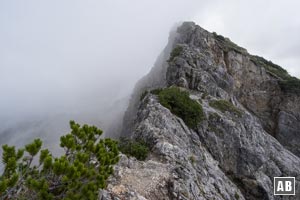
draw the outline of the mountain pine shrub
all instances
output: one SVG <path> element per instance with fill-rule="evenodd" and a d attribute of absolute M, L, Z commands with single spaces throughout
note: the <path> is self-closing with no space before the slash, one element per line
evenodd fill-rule
<path fill-rule="evenodd" d="M 148 155 L 149 151 L 149 148 L 147 144 L 142 140 L 132 140 L 128 138 L 120 138 L 119 147 L 120 152 L 128 156 L 136 157 L 135 158 L 142 161 L 146 159 Z"/>
<path fill-rule="evenodd" d="M 285 80 L 279 81 L 279 84 L 282 90 L 287 93 L 291 93 L 298 94 L 299 96 L 300 92 L 300 80 L 298 78 L 294 77 L 290 77 Z"/>
<path fill-rule="evenodd" d="M 172 62 L 173 61 L 175 57 L 179 56 L 183 51 L 183 47 L 178 45 L 175 47 L 174 47 L 170 54 L 170 56 L 168 60 L 168 62 Z"/>
<path fill-rule="evenodd" d="M 98 193 L 100 188 L 105 188 L 107 179 L 113 172 L 113 165 L 117 163 L 119 159 L 119 152 L 117 146 L 117 142 L 109 138 L 101 139 L 102 131 L 96 127 L 85 125 L 81 126 L 73 121 L 70 121 L 71 133 L 65 135 L 60 138 L 60 146 L 65 149 L 65 154 L 59 157 L 54 158 L 48 149 L 42 149 L 42 140 L 36 139 L 31 143 L 25 146 L 25 148 L 17 150 L 14 146 L 3 145 L 2 161 L 4 165 L 4 170 L 0 178 L 0 199 L 39 199 L 48 200 L 56 199 L 75 200 L 87 199 L 92 200 L 98 198 Z M 32 161 L 38 159 L 38 164 L 34 165 Z"/>
<path fill-rule="evenodd" d="M 172 87 L 164 89 L 158 90 L 158 97 L 160 102 L 163 106 L 167 108 L 174 114 L 181 118 L 189 128 L 195 128 L 201 121 L 205 119 L 205 116 L 201 104 L 199 103 L 195 100 L 190 99 L 189 94 L 187 91 L 181 91 L 179 88 L 175 87 Z"/>

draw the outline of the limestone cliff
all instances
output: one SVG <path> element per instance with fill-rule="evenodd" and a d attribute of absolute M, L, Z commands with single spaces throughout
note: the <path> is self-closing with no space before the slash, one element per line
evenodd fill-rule
<path fill-rule="evenodd" d="M 124 135 L 146 141 L 151 150 L 146 160 L 141 162 L 123 155 L 120 162 L 116 167 L 115 174 L 110 180 L 107 190 L 103 190 L 101 199 L 252 199 L 300 199 L 300 81 L 292 77 L 280 67 L 260 57 L 251 55 L 245 50 L 222 36 L 207 31 L 191 22 L 184 22 L 172 35 L 169 43 L 152 72 L 137 85 L 132 100 L 124 118 Z M 197 100 L 202 106 L 205 114 L 205 119 L 192 129 L 187 126 L 182 119 L 161 105 L 156 95 L 149 93 L 143 98 L 139 98 L 143 91 L 169 86 L 176 86 L 190 93 L 190 98 Z M 296 177 L 296 196 L 273 196 L 273 178 L 278 176 L 291 176 Z M 212 103 L 224 100 L 240 112 L 232 112 L 218 108 Z"/>

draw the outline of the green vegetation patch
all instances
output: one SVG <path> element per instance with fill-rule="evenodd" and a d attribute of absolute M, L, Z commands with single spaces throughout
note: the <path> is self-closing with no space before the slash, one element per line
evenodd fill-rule
<path fill-rule="evenodd" d="M 4 165 L 4 170 L 0 178 L 0 199 L 43 199 L 47 200 L 54 199 L 90 199 L 88 200 L 98 199 L 99 188 L 106 188 L 106 181 L 113 172 L 113 166 L 119 161 L 119 152 L 117 146 L 117 142 L 109 138 L 101 139 L 102 131 L 94 126 L 85 125 L 81 126 L 73 121 L 70 121 L 71 133 L 65 135 L 60 138 L 60 146 L 66 151 L 61 157 L 53 157 L 51 153 L 48 149 L 42 149 L 42 141 L 36 138 L 32 143 L 25 145 L 25 148 L 17 149 L 13 146 L 3 145 L 2 161 Z M 33 164 L 33 161 L 39 155 L 38 165 Z"/>
<path fill-rule="evenodd" d="M 245 49 L 232 42 L 230 39 L 226 38 L 221 35 L 219 35 L 215 32 L 213 32 L 213 35 L 214 37 L 218 42 L 219 43 L 221 48 L 226 52 L 228 52 L 232 50 L 233 51 L 235 51 L 242 54 L 247 51 Z"/>
<path fill-rule="evenodd" d="M 151 90 L 150 93 L 156 95 L 157 95 L 164 89 L 158 88 L 157 89 Z"/>
<path fill-rule="evenodd" d="M 174 114 L 182 119 L 188 127 L 192 128 L 196 128 L 196 127 L 201 121 L 205 119 L 205 117 L 202 106 L 195 100 L 190 99 L 189 94 L 187 91 L 181 91 L 179 88 L 175 87 L 172 87 L 164 89 L 155 91 L 158 95 L 159 100 L 162 105 L 167 108 Z"/>
<path fill-rule="evenodd" d="M 291 77 L 287 79 L 282 81 L 279 81 L 279 84 L 282 90 L 287 93 L 294 93 L 300 95 L 300 80 L 298 78 L 294 77 Z"/>
<path fill-rule="evenodd" d="M 147 157 L 149 152 L 149 148 L 147 144 L 142 140 L 132 140 L 128 138 L 121 138 L 120 141 L 119 146 L 119 150 L 125 155 L 134 157 L 139 160 L 145 160 Z"/>
<path fill-rule="evenodd" d="M 290 76 L 288 72 L 284 69 L 278 65 L 277 65 L 272 62 L 267 60 L 262 57 L 253 55 L 250 55 L 250 60 L 257 65 L 262 67 L 266 69 L 267 73 L 268 72 L 279 79 L 279 84 L 281 88 L 285 93 L 300 94 L 300 81 L 298 78 Z M 247 51 L 244 48 L 240 47 L 231 41 L 229 39 L 217 34 L 217 33 L 213 32 L 212 34 L 217 41 L 220 46 L 224 51 L 225 52 L 231 51 L 232 50 L 242 54 Z"/>
<path fill-rule="evenodd" d="M 280 66 L 275 64 L 270 61 L 268 61 L 261 57 L 257 56 L 251 56 L 250 59 L 253 62 L 257 65 L 263 67 L 270 73 L 284 80 L 285 80 L 291 77 L 286 70 L 281 67 Z"/>
<path fill-rule="evenodd" d="M 183 51 L 183 47 L 178 45 L 174 48 L 173 47 L 172 53 L 171 51 L 170 56 L 168 62 L 169 62 L 173 61 L 175 57 L 179 56 L 182 52 Z"/>
<path fill-rule="evenodd" d="M 300 94 L 300 81 L 298 78 L 290 76 L 286 70 L 279 66 L 275 64 L 270 61 L 268 61 L 261 57 L 257 56 L 251 56 L 250 60 L 256 64 L 256 65 L 264 67 L 268 72 L 279 79 L 279 84 L 281 88 L 285 93 L 289 93 Z"/>
<path fill-rule="evenodd" d="M 214 100 L 209 103 L 210 106 L 215 108 L 219 110 L 224 113 L 227 111 L 235 114 L 239 116 L 241 116 L 243 113 L 240 109 L 236 108 L 233 104 L 228 101 L 224 100 Z"/>

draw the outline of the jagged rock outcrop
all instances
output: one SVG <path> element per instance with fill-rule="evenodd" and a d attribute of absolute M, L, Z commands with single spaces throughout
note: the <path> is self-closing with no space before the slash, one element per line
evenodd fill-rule
<path fill-rule="evenodd" d="M 126 126 L 126 135 L 146 141 L 152 150 L 146 161 L 140 161 L 123 156 L 116 169 L 115 176 L 111 178 L 110 183 L 107 190 L 103 191 L 102 199 L 296 199 L 300 199 L 300 98 L 297 79 L 291 77 L 282 69 L 278 66 L 257 56 L 250 55 L 247 51 L 221 36 L 207 31 L 191 22 L 185 22 L 178 29 L 169 45 L 173 49 L 168 57 L 161 60 L 154 70 L 160 72 L 156 79 L 152 79 L 151 74 L 143 80 L 156 80 L 151 82 L 143 81 L 137 88 L 129 109 L 125 115 Z M 167 87 L 176 85 L 189 92 L 191 98 L 196 100 L 202 105 L 206 118 L 193 129 L 188 128 L 183 120 L 173 114 L 159 103 L 157 96 L 149 93 L 141 100 L 137 97 L 146 89 L 158 87 Z M 291 176 L 296 177 L 296 196 L 273 196 L 273 178 L 278 176 Z M 225 101 L 231 103 L 239 112 L 224 111 L 211 103 Z M 287 85 L 294 87 L 287 89 Z"/>
<path fill-rule="evenodd" d="M 140 106 L 136 123 L 136 128 L 135 136 L 144 139 L 152 148 L 150 159 L 144 162 L 140 162 L 130 158 L 123 156 L 119 165 L 116 169 L 116 175 L 111 181 L 110 190 L 112 194 L 120 198 L 131 199 L 223 199 L 234 199 L 238 197 L 244 199 L 239 189 L 222 171 L 218 166 L 218 162 L 211 156 L 201 143 L 200 139 L 197 133 L 189 129 L 180 118 L 173 115 L 170 111 L 159 104 L 156 97 L 152 95 L 148 95 Z"/>

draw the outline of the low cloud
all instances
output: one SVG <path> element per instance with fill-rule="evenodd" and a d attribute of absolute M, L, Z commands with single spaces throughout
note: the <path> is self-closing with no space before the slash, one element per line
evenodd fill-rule
<path fill-rule="evenodd" d="M 74 119 L 82 123 L 95 124 L 106 130 L 116 120 L 120 120 L 118 115 L 124 111 L 131 91 L 136 81 L 148 72 L 159 54 L 167 43 L 169 31 L 173 25 L 181 21 L 194 21 L 206 29 L 217 32 L 231 38 L 235 42 L 248 49 L 250 53 L 261 55 L 283 66 L 291 73 L 296 76 L 300 76 L 299 33 L 300 22 L 299 3 L 295 1 L 274 2 L 270 1 L 222 1 L 218 0 L 208 1 L 193 0 L 189 1 L 174 0 L 158 1 L 122 0 L 110 1 L 106 0 L 102 1 L 91 0 L 83 1 L 71 0 L 61 1 L 57 0 L 49 1 L 27 0 L 29 1 L 1 1 L 0 6 L 0 89 L 1 93 L 0 114 L 1 125 L 0 132 L 1 136 L 0 143 L 23 144 L 30 139 L 38 136 L 49 141 L 53 141 L 68 130 L 68 119 Z"/>

